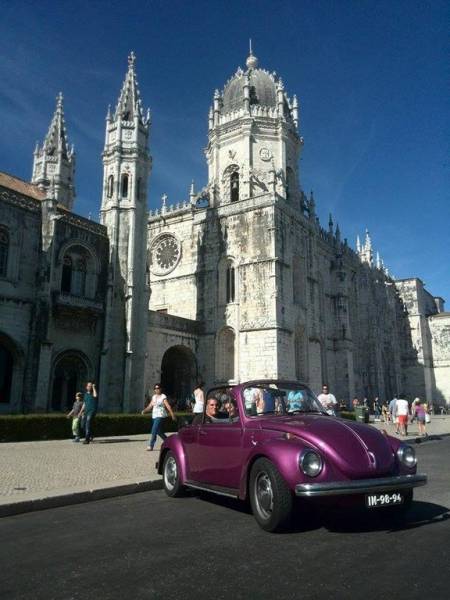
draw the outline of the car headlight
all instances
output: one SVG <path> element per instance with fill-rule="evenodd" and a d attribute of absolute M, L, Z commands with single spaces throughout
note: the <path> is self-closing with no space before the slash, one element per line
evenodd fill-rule
<path fill-rule="evenodd" d="M 299 463 L 300 468 L 306 476 L 315 477 L 322 471 L 323 466 L 323 462 L 321 456 L 315 451 L 311 449 L 307 449 L 302 452 L 300 456 Z"/>
<path fill-rule="evenodd" d="M 397 451 L 397 455 L 400 462 L 407 467 L 411 468 L 415 466 L 417 462 L 415 451 L 411 446 L 405 445 L 401 445 Z"/>

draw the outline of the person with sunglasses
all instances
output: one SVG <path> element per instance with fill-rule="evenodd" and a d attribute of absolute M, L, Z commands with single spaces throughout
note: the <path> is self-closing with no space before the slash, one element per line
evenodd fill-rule
<path fill-rule="evenodd" d="M 161 384 L 155 384 L 154 389 L 154 393 L 150 402 L 142 411 L 142 415 L 152 411 L 152 428 L 149 443 L 146 449 L 148 452 L 153 450 L 158 434 L 164 441 L 167 436 L 162 430 L 162 424 L 168 413 L 174 422 L 176 420 L 175 416 L 165 394 L 162 393 Z"/>

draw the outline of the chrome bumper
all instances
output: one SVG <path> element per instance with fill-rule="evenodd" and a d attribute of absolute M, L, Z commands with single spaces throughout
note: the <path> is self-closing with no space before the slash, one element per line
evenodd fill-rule
<path fill-rule="evenodd" d="M 295 486 L 295 495 L 305 497 L 317 497 L 385 492 L 402 490 L 425 485 L 427 482 L 427 476 L 423 474 L 417 474 L 415 475 L 409 475 L 357 480 L 316 483 L 299 484 Z"/>

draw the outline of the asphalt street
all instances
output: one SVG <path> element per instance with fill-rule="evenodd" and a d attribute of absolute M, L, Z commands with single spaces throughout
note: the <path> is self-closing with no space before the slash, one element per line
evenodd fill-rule
<path fill-rule="evenodd" d="M 5 600 L 21 599 L 73 600 L 213 598 L 234 600 L 258 598 L 327 599 L 371 598 L 406 599 L 447 599 L 449 595 L 450 555 L 450 435 L 416 445 L 420 471 L 429 474 L 429 485 L 416 491 L 414 507 L 402 521 L 384 519 L 378 509 L 358 515 L 349 512 L 321 510 L 298 515 L 290 531 L 281 535 L 262 532 L 244 504 L 206 494 L 193 494 L 181 499 L 168 499 L 161 490 L 4 518 L 0 520 L 0 599 Z"/>

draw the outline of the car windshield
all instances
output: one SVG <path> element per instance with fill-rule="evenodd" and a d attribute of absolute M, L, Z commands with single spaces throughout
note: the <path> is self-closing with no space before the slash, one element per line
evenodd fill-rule
<path fill-rule="evenodd" d="M 318 413 L 325 414 L 322 406 L 310 389 L 303 385 L 274 383 L 264 384 L 256 383 L 243 389 L 245 409 L 247 416 L 258 416 L 266 414 L 270 414 L 279 416 L 296 414 L 313 413 Z"/>

